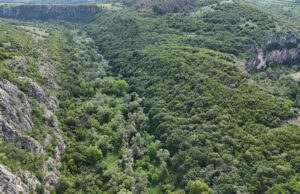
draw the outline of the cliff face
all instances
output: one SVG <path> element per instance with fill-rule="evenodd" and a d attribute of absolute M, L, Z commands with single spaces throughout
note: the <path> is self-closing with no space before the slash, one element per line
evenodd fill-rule
<path fill-rule="evenodd" d="M 41 156 L 46 154 L 46 148 L 53 144 L 55 145 L 54 150 L 54 156 L 48 157 L 42 165 L 43 178 L 39 180 L 30 171 L 18 171 L 15 176 L 7 167 L 0 165 L 0 191 L 7 193 L 29 193 L 29 187 L 34 189 L 39 185 L 44 185 L 48 188 L 53 187 L 58 187 L 59 179 L 60 174 L 56 165 L 60 162 L 60 156 L 65 148 L 65 145 L 62 138 L 57 118 L 53 112 L 60 106 L 55 96 L 45 94 L 50 89 L 57 89 L 58 87 L 55 81 L 55 69 L 46 53 L 41 51 L 39 59 L 36 63 L 39 70 L 48 69 L 52 69 L 46 73 L 40 72 L 45 81 L 46 79 L 47 87 L 41 85 L 29 77 L 17 77 L 18 82 L 22 84 L 23 86 L 22 90 L 17 86 L 6 79 L 0 80 L 0 137 L 15 145 L 20 144 L 22 148 Z M 42 125 L 46 127 L 47 131 L 44 131 L 45 135 L 41 135 L 40 139 L 35 139 L 29 135 L 24 135 L 27 134 L 34 129 L 35 125 L 33 117 L 34 106 L 43 113 L 43 121 Z M 25 60 L 29 60 L 29 58 L 21 57 L 15 57 L 12 61 L 11 66 L 17 64 L 19 68 L 15 68 L 15 71 L 25 71 L 27 63 Z M 45 189 L 45 193 L 49 193 L 47 189 Z M 24 182 L 21 180 L 27 180 Z"/>
<path fill-rule="evenodd" d="M 29 193 L 29 187 L 18 177 L 11 173 L 11 171 L 6 167 L 2 165 L 0 165 L 0 191 L 2 191 L 4 193 L 18 194 L 21 193 Z"/>
<path fill-rule="evenodd" d="M 246 64 L 245 69 L 247 71 L 254 69 L 258 69 L 265 68 L 268 64 L 277 63 L 282 63 L 287 60 L 290 59 L 295 59 L 299 56 L 300 48 L 300 36 L 298 36 L 291 34 L 287 34 L 283 35 L 275 35 L 267 38 L 264 44 L 260 45 L 253 46 L 251 50 L 254 54 L 250 61 Z"/>
<path fill-rule="evenodd" d="M 3 5 L 5 6 L 0 6 L 0 17 L 8 18 L 31 19 L 39 19 L 43 20 L 52 19 L 56 19 L 60 18 L 72 20 L 82 20 L 98 13 L 101 11 L 101 8 L 96 6 L 83 6 L 61 5 L 29 5 L 11 6 L 7 6 Z"/>

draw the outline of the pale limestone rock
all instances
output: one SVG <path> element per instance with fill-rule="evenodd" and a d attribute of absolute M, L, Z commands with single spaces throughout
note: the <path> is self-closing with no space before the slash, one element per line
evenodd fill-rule
<path fill-rule="evenodd" d="M 6 119 L 9 124 L 19 131 L 22 132 L 32 128 L 31 115 L 31 108 L 29 103 L 28 102 L 26 95 L 22 92 L 14 85 L 8 81 L 7 80 L 3 80 L 1 81 L 0 82 L 0 115 Z"/>
<path fill-rule="evenodd" d="M 25 194 L 29 193 L 29 187 L 23 182 L 22 182 L 20 178 L 11 173 L 11 172 L 6 166 L 2 165 L 0 165 L 0 192 L 6 193 L 9 194 L 17 194 L 21 193 Z"/>
<path fill-rule="evenodd" d="M 248 62 L 245 66 L 245 70 L 248 71 L 252 69 L 259 69 L 264 68 L 268 65 L 266 64 L 278 63 L 282 63 L 287 60 L 290 59 L 294 59 L 298 57 L 300 52 L 300 36 L 298 36 L 291 34 L 287 34 L 283 35 L 277 35 L 271 36 L 267 38 L 264 44 L 255 46 L 251 49 L 253 53 L 255 53 L 253 57 Z M 280 44 L 283 48 L 278 50 L 266 51 L 267 46 L 272 43 L 276 43 Z M 286 43 L 293 43 L 297 45 L 297 47 L 295 48 L 286 48 Z"/>

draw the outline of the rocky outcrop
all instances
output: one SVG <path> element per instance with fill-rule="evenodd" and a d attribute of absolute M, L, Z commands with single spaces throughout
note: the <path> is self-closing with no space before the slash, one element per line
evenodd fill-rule
<path fill-rule="evenodd" d="M 24 180 L 23 181 L 30 189 L 37 190 L 38 187 L 42 185 L 42 183 L 37 179 L 35 175 L 28 171 L 25 171 L 21 170 L 17 172 L 16 175 L 22 179 L 20 180 Z M 44 190 L 44 194 L 50 194 L 50 193 L 45 187 Z"/>
<path fill-rule="evenodd" d="M 22 148 L 42 155 L 44 152 L 43 146 L 47 146 L 50 142 L 56 141 L 55 146 L 56 154 L 54 158 L 49 157 L 47 161 L 43 164 L 42 169 L 44 171 L 45 175 L 41 184 L 42 184 L 48 187 L 58 187 L 60 174 L 57 165 L 60 161 L 60 156 L 65 147 L 60 131 L 57 118 L 53 111 L 58 108 L 57 98 L 54 96 L 47 97 L 44 89 L 32 79 L 25 77 L 20 77 L 17 79 L 25 85 L 25 93 L 21 91 L 13 84 L 6 80 L 0 81 L 0 136 L 15 144 L 17 143 Z M 27 130 L 31 130 L 33 126 L 31 119 L 31 107 L 27 99 L 30 98 L 35 99 L 39 109 L 43 110 L 44 116 L 44 124 L 48 126 L 49 132 L 42 145 L 37 141 L 31 137 L 23 135 L 21 134 Z M 37 179 L 33 177 L 31 180 L 26 178 L 23 180 L 28 180 L 28 184 L 23 187 L 27 189 L 21 192 L 28 193 L 27 188 L 34 188 L 39 184 Z M 28 173 L 23 173 L 24 177 L 28 175 Z M 17 112 L 22 109 L 21 113 Z"/>
<path fill-rule="evenodd" d="M 47 54 L 46 53 L 46 52 L 41 51 L 41 54 L 38 60 L 37 64 L 39 73 L 44 77 L 48 79 L 48 85 L 44 87 L 47 87 L 47 89 L 55 89 L 55 90 L 59 88 L 57 84 L 56 83 L 56 70 L 54 66 L 52 64 L 51 60 Z"/>
<path fill-rule="evenodd" d="M 55 139 L 56 143 L 57 146 L 55 147 L 56 151 L 56 156 L 55 158 L 57 162 L 59 162 L 61 153 L 65 150 L 66 147 L 63 141 L 61 134 L 60 129 L 58 125 L 58 120 L 56 116 L 53 112 L 46 109 L 45 112 L 44 116 L 45 118 L 45 124 L 54 128 L 56 130 L 54 131 L 55 137 L 52 136 L 48 134 L 44 140 L 43 145 L 46 146 L 50 143 Z"/>
<path fill-rule="evenodd" d="M 62 139 L 59 126 L 58 125 L 58 121 L 56 116 L 52 111 L 58 108 L 57 99 L 53 96 L 48 97 L 45 93 L 43 88 L 37 83 L 31 79 L 26 77 L 19 77 L 19 80 L 22 80 L 27 86 L 26 95 L 31 98 L 35 99 L 39 104 L 39 109 L 42 109 L 44 113 L 44 124 L 54 129 L 51 131 L 52 135 L 47 135 L 43 142 L 43 146 L 47 147 L 46 146 L 53 141 L 56 141 L 56 145 L 55 150 L 56 150 L 56 154 L 54 159 L 50 157 L 48 159 L 43 165 L 43 171 L 45 172 L 45 176 L 42 182 L 48 187 L 54 186 L 52 187 L 58 188 L 59 182 L 60 173 L 57 167 L 57 163 L 60 163 L 60 156 L 64 149 L 65 149 L 65 145 Z"/>
<path fill-rule="evenodd" d="M 9 142 L 16 143 L 20 142 L 22 147 L 23 148 L 29 151 L 35 152 L 41 154 L 43 153 L 43 148 L 38 141 L 37 141 L 31 137 L 27 136 L 23 136 L 20 132 L 14 129 L 3 119 L 1 115 L 0 116 L 0 137 L 5 139 L 9 141 Z"/>
<path fill-rule="evenodd" d="M 26 90 L 25 92 L 28 97 L 35 99 L 40 103 L 48 104 L 46 97 L 46 95 L 44 91 L 40 86 L 40 85 L 35 82 L 31 79 L 27 77 L 18 77 L 18 79 L 22 81 L 26 86 Z"/>
<path fill-rule="evenodd" d="M 29 187 L 23 182 L 22 182 L 20 178 L 11 173 L 11 171 L 6 167 L 2 165 L 0 165 L 0 190 L 2 193 L 13 194 L 17 194 L 22 193 L 24 194 L 29 193 Z"/>
<path fill-rule="evenodd" d="M 47 173 L 46 174 L 43 181 L 47 187 L 54 186 L 56 188 L 60 187 L 59 186 L 59 181 L 60 173 L 56 165 L 56 161 L 53 158 L 49 157 L 47 161 L 43 164 L 43 171 Z"/>
<path fill-rule="evenodd" d="M 31 189 L 35 191 L 38 187 L 39 186 L 43 184 L 31 173 L 32 172 L 22 170 L 17 172 L 15 176 L 6 166 L 2 165 L 0 165 L 0 193 L 16 194 L 20 194 L 21 193 L 26 194 L 30 193 Z M 45 187 L 44 189 L 44 193 L 46 194 L 50 194 L 50 193 Z"/>
<path fill-rule="evenodd" d="M 37 140 L 36 142 L 36 140 L 29 136 L 20 136 L 21 138 L 21 143 L 24 148 L 30 151 L 35 152 L 41 154 L 43 153 L 43 148 Z"/>
<path fill-rule="evenodd" d="M 45 92 L 48 89 L 42 87 L 37 83 L 33 80 L 27 77 L 19 77 L 18 79 L 22 81 L 27 87 L 25 93 L 28 97 L 35 99 L 38 103 L 39 109 L 43 110 L 44 115 L 44 124 L 52 129 L 51 134 L 47 134 L 46 138 L 42 141 L 44 148 L 50 144 L 54 141 L 56 146 L 55 149 L 56 153 L 54 158 L 49 157 L 43 165 L 43 171 L 46 173 L 42 182 L 47 187 L 52 187 L 58 188 L 59 182 L 60 173 L 56 165 L 60 163 L 60 156 L 66 147 L 63 141 L 59 126 L 57 116 L 52 112 L 59 107 L 58 101 L 55 96 L 47 96 Z M 38 68 L 41 75 L 48 80 L 48 86 L 50 86 L 50 89 L 57 89 L 56 80 L 55 81 L 56 69 L 52 66 L 51 61 L 47 54 L 44 52 L 42 52 L 37 63 Z"/>
<path fill-rule="evenodd" d="M 55 139 L 57 145 L 55 149 L 56 149 L 56 160 L 59 161 L 60 156 L 61 152 L 65 149 L 65 145 L 62 139 L 59 126 L 58 125 L 58 121 L 56 115 L 52 111 L 58 108 L 58 103 L 57 98 L 53 96 L 47 97 L 45 93 L 43 88 L 37 83 L 31 79 L 26 77 L 19 77 L 18 79 L 22 81 L 27 87 L 26 91 L 25 92 L 27 96 L 36 100 L 39 104 L 39 108 L 43 110 L 44 114 L 44 121 L 46 125 L 54 129 L 53 133 L 55 134 Z M 44 146 L 48 146 L 46 145 L 51 142 L 54 138 L 52 136 L 50 141 L 49 142 L 50 137 L 48 135 L 47 137 L 48 140 L 44 141 Z"/>
<path fill-rule="evenodd" d="M 300 36 L 298 36 L 291 34 L 287 34 L 285 35 L 277 35 L 271 36 L 267 38 L 264 44 L 260 45 L 253 46 L 251 49 L 254 54 L 250 61 L 246 63 L 245 68 L 246 72 L 253 69 L 257 69 L 264 68 L 269 64 L 276 63 L 282 63 L 289 59 L 295 59 L 299 56 L 300 50 Z"/>
<path fill-rule="evenodd" d="M 23 148 L 27 149 L 29 151 L 35 152 L 40 154 L 43 152 L 43 148 L 40 143 L 31 137 L 22 135 L 22 132 L 32 128 L 31 115 L 31 107 L 27 99 L 26 95 L 22 92 L 14 85 L 6 80 L 2 80 L 4 81 L 0 81 L 0 137 L 1 137 L 13 143 L 20 142 Z"/>
<path fill-rule="evenodd" d="M 46 105 L 48 109 L 53 110 L 57 109 L 58 107 L 58 103 L 55 97 L 52 96 L 52 97 L 47 98 L 47 97 L 42 87 L 37 83 L 31 79 L 27 77 L 18 77 L 18 79 L 22 81 L 26 86 L 26 90 L 25 92 L 27 96 L 36 100 L 37 100 L 38 103 L 42 103 Z"/>
<path fill-rule="evenodd" d="M 17 56 L 13 58 L 13 63 L 10 65 L 15 67 L 15 71 L 27 71 L 27 67 L 28 63 L 31 59 L 30 57 L 21 56 Z"/>
<path fill-rule="evenodd" d="M 58 121 L 56 115 L 54 115 L 52 111 L 46 110 L 44 115 L 47 123 L 47 125 L 51 126 L 56 130 L 54 134 L 56 134 L 54 136 L 48 134 L 43 142 L 44 146 L 46 146 L 53 141 L 56 141 L 56 146 L 55 148 L 56 152 L 55 159 L 49 157 L 45 163 L 43 165 L 43 171 L 46 173 L 43 181 L 47 187 L 52 186 L 56 188 L 58 188 L 59 184 L 59 181 L 60 173 L 56 165 L 60 163 L 60 158 L 61 154 L 65 149 L 66 147 L 63 141 L 58 124 Z"/>
<path fill-rule="evenodd" d="M 50 19 L 67 19 L 71 20 L 74 19 L 78 20 L 87 18 L 88 17 L 92 16 L 98 13 L 102 10 L 100 7 L 96 6 L 88 6 L 80 5 L 76 6 L 70 5 L 28 5 L 12 6 L 8 6 L 4 5 L 0 7 L 0 17 L 10 18 L 29 19 L 49 20 Z"/>
<path fill-rule="evenodd" d="M 29 103 L 28 102 L 26 95 L 22 92 L 14 85 L 8 81 L 6 80 L 2 80 L 4 81 L 0 81 L 0 113 L 2 117 L 6 119 L 9 124 L 19 131 L 22 132 L 32 128 L 32 123 L 30 118 L 31 116 L 31 108 Z"/>

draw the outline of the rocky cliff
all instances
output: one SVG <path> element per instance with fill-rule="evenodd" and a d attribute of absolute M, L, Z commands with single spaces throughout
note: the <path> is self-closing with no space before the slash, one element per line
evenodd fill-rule
<path fill-rule="evenodd" d="M 29 187 L 17 176 L 12 173 L 11 172 L 8 168 L 2 165 L 0 165 L 0 191 L 4 193 L 18 194 L 21 193 L 29 193 Z"/>
<path fill-rule="evenodd" d="M 37 154 L 41 157 L 47 157 L 41 167 L 44 176 L 39 179 L 32 173 L 28 171 L 19 171 L 14 174 L 5 166 L 0 165 L 0 191 L 7 193 L 29 193 L 29 188 L 34 190 L 40 185 L 46 186 L 43 192 L 49 193 L 47 189 L 53 187 L 58 187 L 60 173 L 56 165 L 60 163 L 60 156 L 65 147 L 59 127 L 57 118 L 54 112 L 59 106 L 57 99 L 54 95 L 47 95 L 46 91 L 50 89 L 54 90 L 58 88 L 55 82 L 55 69 L 50 59 L 44 51 L 40 51 L 40 56 L 35 65 L 41 70 L 40 74 L 45 81 L 46 85 L 42 85 L 38 83 L 30 77 L 17 77 L 18 86 L 7 80 L 0 80 L 0 137 L 15 145 L 21 145 L 20 148 Z M 15 72 L 26 71 L 27 60 L 31 60 L 27 57 L 16 57 L 9 63 L 12 68 L 17 64 L 18 67 L 23 66 L 22 68 L 14 68 Z M 34 135 L 30 135 L 37 127 L 35 121 L 35 109 L 39 110 L 41 113 L 43 131 L 40 131 L 39 138 L 35 140 Z M 52 146 L 55 153 L 53 156 L 49 156 L 46 149 Z"/>
<path fill-rule="evenodd" d="M 297 36 L 293 34 L 286 34 L 284 35 L 277 35 L 271 36 L 266 39 L 264 44 L 260 45 L 256 45 L 251 48 L 253 55 L 249 62 L 247 62 L 245 66 L 245 70 L 248 71 L 253 69 L 257 69 L 264 68 L 268 65 L 270 65 L 273 63 L 282 63 L 287 60 L 290 59 L 295 59 L 299 56 L 300 48 L 300 36 Z"/>
<path fill-rule="evenodd" d="M 52 19 L 60 19 L 79 20 L 83 20 L 87 18 L 100 12 L 101 8 L 97 6 L 88 6 L 58 5 L 28 5 L 12 6 L 8 6 L 2 5 L 4 6 L 0 6 L 0 17 L 8 18 L 29 19 L 39 19 L 43 20 Z"/>

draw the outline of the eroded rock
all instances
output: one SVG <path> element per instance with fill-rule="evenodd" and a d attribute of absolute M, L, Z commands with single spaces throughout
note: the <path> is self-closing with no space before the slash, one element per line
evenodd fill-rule
<path fill-rule="evenodd" d="M 55 103 L 51 103 L 49 102 L 43 89 L 40 85 L 31 79 L 27 77 L 18 77 L 19 80 L 23 81 L 26 86 L 26 90 L 25 92 L 27 96 L 36 100 L 40 103 L 46 104 L 48 108 L 52 109 L 56 109 L 57 107 Z"/>
<path fill-rule="evenodd" d="M 54 66 L 52 65 L 51 60 L 47 54 L 45 52 L 41 51 L 41 55 L 38 60 L 37 64 L 39 72 L 42 76 L 48 79 L 48 89 L 57 89 L 59 88 L 57 84 L 56 83 L 56 70 Z"/>
<path fill-rule="evenodd" d="M 271 36 L 267 38 L 264 44 L 260 45 L 253 46 L 251 50 L 255 54 L 245 66 L 245 70 L 248 71 L 252 69 L 258 69 L 265 68 L 268 64 L 277 63 L 282 63 L 287 60 L 290 59 L 294 59 L 298 57 L 300 52 L 300 36 L 298 36 L 291 34 L 287 34 L 283 35 L 277 35 Z"/>
<path fill-rule="evenodd" d="M 10 194 L 14 194 L 25 193 L 23 194 L 29 193 L 29 188 L 25 183 L 21 181 L 21 179 L 13 174 L 11 172 L 6 166 L 2 165 L 0 165 L 0 191 L 4 193 Z"/>
<path fill-rule="evenodd" d="M 2 117 L 6 119 L 8 123 L 14 127 L 17 131 L 23 132 L 27 130 L 32 128 L 32 123 L 30 118 L 31 116 L 31 107 L 29 103 L 28 102 L 26 95 L 22 92 L 14 85 L 8 81 L 6 80 L 2 80 L 4 81 L 0 81 L 0 113 Z"/>
<path fill-rule="evenodd" d="M 60 173 L 56 165 L 57 163 L 53 158 L 49 157 L 47 161 L 43 164 L 43 171 L 47 172 L 46 173 L 46 174 L 43 181 L 45 185 L 45 186 L 49 187 L 54 186 L 56 188 L 60 187 L 59 186 L 59 181 Z"/>
<path fill-rule="evenodd" d="M 43 153 L 43 148 L 38 141 L 37 141 L 31 137 L 27 136 L 22 136 L 22 134 L 18 131 L 13 129 L 13 127 L 8 124 L 2 117 L 0 114 L 0 137 L 1 137 L 13 143 L 21 142 L 22 147 L 27 150 L 41 154 Z"/>
<path fill-rule="evenodd" d="M 15 67 L 15 71 L 27 71 L 27 67 L 28 63 L 31 59 L 30 57 L 22 56 L 17 56 L 12 59 L 14 60 L 13 63 L 11 65 Z"/>
<path fill-rule="evenodd" d="M 42 185 L 42 183 L 37 179 L 35 175 L 28 171 L 26 171 L 20 170 L 22 171 L 18 171 L 17 174 L 21 179 L 22 180 L 25 182 L 28 187 L 34 190 L 36 190 L 38 186 Z M 44 190 L 44 194 L 50 194 L 50 193 L 45 187 Z"/>

